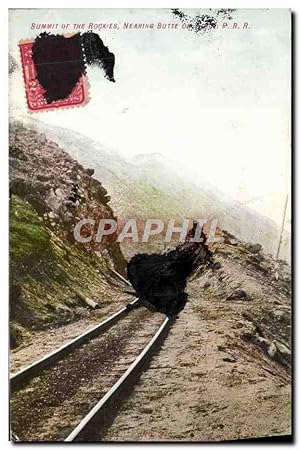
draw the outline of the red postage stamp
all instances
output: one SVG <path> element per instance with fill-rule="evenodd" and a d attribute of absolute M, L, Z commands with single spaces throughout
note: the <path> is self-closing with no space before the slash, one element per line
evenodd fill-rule
<path fill-rule="evenodd" d="M 53 101 L 49 103 L 44 95 L 45 90 L 37 79 L 37 72 L 35 64 L 32 57 L 32 51 L 33 41 L 19 43 L 23 73 L 27 105 L 30 112 L 35 112 L 78 106 L 82 106 L 88 102 L 88 85 L 86 76 L 82 75 L 74 87 L 71 93 L 65 98 Z"/>

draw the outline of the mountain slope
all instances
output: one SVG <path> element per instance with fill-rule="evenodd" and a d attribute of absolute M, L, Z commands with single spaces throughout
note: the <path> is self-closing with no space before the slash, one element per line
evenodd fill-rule
<path fill-rule="evenodd" d="M 114 267 L 119 271 L 124 273 L 126 262 L 117 243 L 104 242 L 96 246 L 101 258 L 95 255 L 93 247 L 80 246 L 73 238 L 73 225 L 81 218 L 88 216 L 114 217 L 112 210 L 108 205 L 109 197 L 100 182 L 91 177 L 92 169 L 85 169 L 54 143 L 46 139 L 44 135 L 25 128 L 19 122 L 13 122 L 10 128 L 10 294 L 11 343 L 13 347 L 21 343 L 23 331 L 61 324 L 77 317 L 86 310 L 88 299 L 101 300 L 100 307 L 113 299 L 114 291 L 108 281 L 108 267 Z M 76 204 L 69 200 L 75 185 L 81 200 Z"/>

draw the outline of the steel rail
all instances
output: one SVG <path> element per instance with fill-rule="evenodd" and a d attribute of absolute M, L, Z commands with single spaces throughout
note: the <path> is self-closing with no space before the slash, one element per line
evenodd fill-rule
<path fill-rule="evenodd" d="M 126 284 L 131 287 L 132 287 L 131 283 L 125 278 L 120 274 L 118 272 L 111 268 L 108 269 L 117 276 Z"/>
<path fill-rule="evenodd" d="M 89 412 L 68 436 L 65 440 L 65 442 L 80 441 L 88 437 L 89 441 L 93 436 L 93 430 L 96 429 L 99 433 L 99 430 L 109 415 L 108 413 L 110 408 L 112 408 L 116 401 L 128 386 L 128 384 L 132 382 L 132 377 L 136 377 L 149 356 L 155 348 L 157 348 L 159 343 L 174 320 L 167 317 L 162 324 L 156 333 L 146 346 L 126 371 L 112 387 Z"/>
<path fill-rule="evenodd" d="M 38 375 L 43 370 L 59 360 L 76 348 L 78 348 L 86 342 L 98 336 L 99 334 L 108 329 L 129 313 L 132 310 L 125 306 L 114 314 L 92 328 L 86 331 L 69 342 L 63 345 L 57 349 L 21 370 L 10 376 L 10 383 L 11 389 L 15 388 L 26 380 Z M 137 298 L 128 304 L 133 306 L 140 300 Z"/>

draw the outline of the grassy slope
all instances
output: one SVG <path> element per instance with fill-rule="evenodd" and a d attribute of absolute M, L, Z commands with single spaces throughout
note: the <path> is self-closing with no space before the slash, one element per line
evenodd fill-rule
<path fill-rule="evenodd" d="M 82 303 L 77 294 L 79 291 L 96 300 L 101 297 L 108 299 L 108 295 L 106 291 L 107 284 L 102 274 L 105 269 L 105 264 L 96 257 L 78 250 L 74 245 L 60 239 L 45 227 L 42 219 L 30 204 L 14 195 L 11 202 L 10 221 L 10 279 L 11 337 L 11 343 L 13 347 L 20 343 L 24 328 L 42 328 L 50 325 L 57 325 L 76 317 L 80 312 Z"/>

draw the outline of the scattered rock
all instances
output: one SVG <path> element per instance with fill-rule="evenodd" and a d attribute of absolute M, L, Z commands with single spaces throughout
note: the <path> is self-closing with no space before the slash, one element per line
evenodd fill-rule
<path fill-rule="evenodd" d="M 250 300 L 250 298 L 244 290 L 236 290 L 225 299 L 228 300 L 244 300 L 242 301 Z"/>
<path fill-rule="evenodd" d="M 235 246 L 238 245 L 238 241 L 233 235 L 226 231 L 223 231 L 224 237 L 224 243 L 227 244 Z"/>
<path fill-rule="evenodd" d="M 53 188 L 51 188 L 47 193 L 46 198 L 46 202 L 49 207 L 55 214 L 59 214 L 61 210 L 63 204 L 61 199 L 55 195 Z"/>
<path fill-rule="evenodd" d="M 66 207 L 70 207 L 75 208 L 75 206 L 76 206 L 74 202 L 70 200 L 66 200 L 65 199 L 64 204 Z"/>
<path fill-rule="evenodd" d="M 142 407 L 141 410 L 141 412 L 147 414 L 151 414 L 153 412 L 153 408 L 149 407 Z"/>
<path fill-rule="evenodd" d="M 95 172 L 95 170 L 90 168 L 86 168 L 88 169 L 85 169 L 85 171 L 89 176 L 93 176 Z"/>
<path fill-rule="evenodd" d="M 228 356 L 221 359 L 225 362 L 233 363 L 236 362 L 236 359 L 230 356 Z"/>
<path fill-rule="evenodd" d="M 208 281 L 206 281 L 203 286 L 204 289 L 206 289 L 211 286 L 211 283 Z"/>
<path fill-rule="evenodd" d="M 267 352 L 270 357 L 274 358 L 275 355 L 277 351 L 277 349 L 276 345 L 272 342 L 271 343 L 267 349 Z"/>
<path fill-rule="evenodd" d="M 218 345 L 217 348 L 220 352 L 221 351 L 225 352 L 226 351 L 226 347 L 222 345 Z"/>
<path fill-rule="evenodd" d="M 253 340 L 253 342 L 259 346 L 266 354 L 272 358 L 274 358 L 277 352 L 277 348 L 274 342 L 261 336 L 255 336 Z"/>
<path fill-rule="evenodd" d="M 262 249 L 262 245 L 260 244 L 254 244 L 249 246 L 249 251 L 254 254 L 259 253 Z"/>
<path fill-rule="evenodd" d="M 264 258 L 262 254 L 258 253 L 260 254 L 253 254 L 251 255 L 252 261 L 258 264 L 263 261 Z"/>
<path fill-rule="evenodd" d="M 72 213 L 71 213 L 67 211 L 68 212 L 64 213 L 63 218 L 64 222 L 69 222 L 71 221 L 73 217 Z"/>
<path fill-rule="evenodd" d="M 57 188 L 55 191 L 56 196 L 60 198 L 65 199 L 66 195 L 64 191 L 60 188 Z"/>
<path fill-rule="evenodd" d="M 284 315 L 284 311 L 277 310 L 273 312 L 273 315 L 280 320 L 283 316 Z"/>
<path fill-rule="evenodd" d="M 278 351 L 283 355 L 289 357 L 291 356 L 291 352 L 289 348 L 283 344 L 277 341 L 275 341 L 275 345 L 276 345 Z"/>
<path fill-rule="evenodd" d="M 57 215 L 53 212 L 51 210 L 48 214 L 48 217 L 51 219 L 56 219 L 57 217 Z"/>

